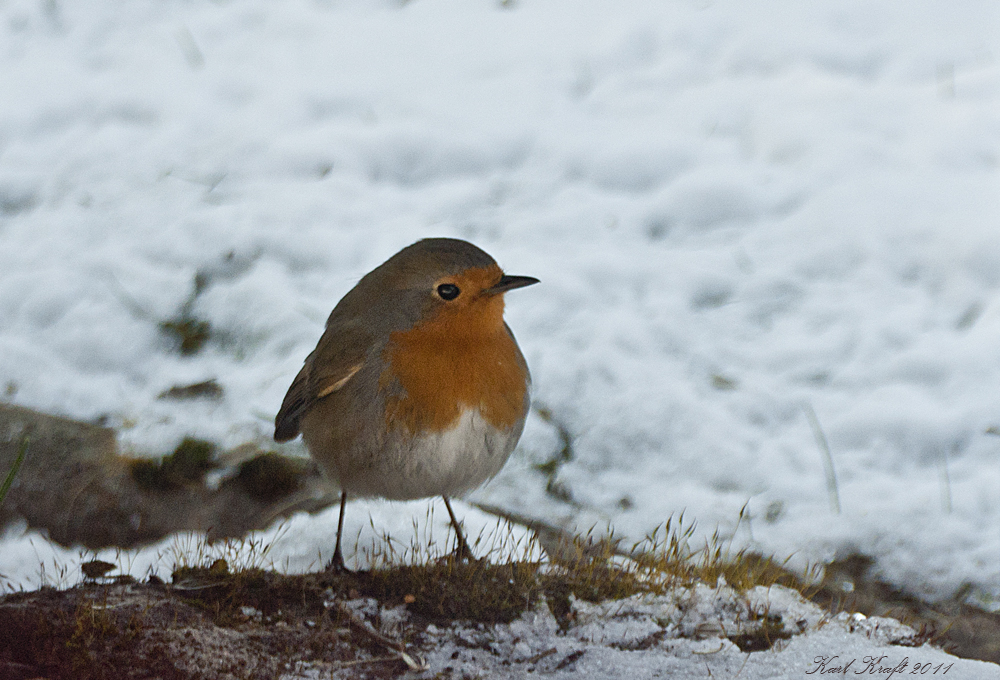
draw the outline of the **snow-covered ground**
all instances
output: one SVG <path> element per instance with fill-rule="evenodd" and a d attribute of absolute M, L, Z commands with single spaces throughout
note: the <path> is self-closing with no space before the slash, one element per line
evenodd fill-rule
<path fill-rule="evenodd" d="M 534 373 L 534 395 L 573 436 L 573 459 L 560 467 L 556 480 L 574 499 L 569 504 L 545 493 L 546 478 L 532 467 L 559 449 L 555 427 L 533 414 L 513 461 L 473 499 L 585 529 L 596 523 L 637 539 L 682 509 L 701 529 L 805 565 L 851 549 L 874 555 L 885 577 L 935 598 L 972 582 L 981 601 L 1000 596 L 1000 436 L 1000 298 L 1000 5 L 993 0 L 877 2 L 586 0 L 243 1 L 0 0 L 0 388 L 14 403 L 83 419 L 105 418 L 138 455 L 162 455 L 188 434 L 233 446 L 252 439 L 268 447 L 274 413 L 333 306 L 360 276 L 418 237 L 444 235 L 469 239 L 493 254 L 510 273 L 538 276 L 543 284 L 508 295 L 508 317 Z M 293 519 L 276 548 L 275 560 L 303 570 L 329 556 L 336 511 Z M 17 585 L 37 582 L 39 563 L 63 554 L 15 526 L 0 543 L 0 573 Z M 196 274 L 205 285 L 189 312 L 213 325 L 214 339 L 195 357 L 182 357 L 158 328 L 192 300 Z M 404 528 L 429 505 L 370 502 L 349 507 L 349 532 Z M 213 378 L 226 389 L 221 402 L 158 401 L 164 389 Z M 835 514 L 810 409 L 830 444 L 841 511 Z M 490 521 L 463 507 L 475 528 Z"/>
<path fill-rule="evenodd" d="M 794 592 L 778 586 L 768 589 L 759 587 L 740 597 L 729 588 L 701 586 L 691 589 L 679 589 L 666 596 L 645 595 L 595 605 L 580 601 L 573 603 L 573 623 L 564 632 L 544 604 L 508 625 L 480 626 L 458 623 L 444 630 L 431 627 L 426 636 L 432 644 L 426 659 L 429 668 L 421 677 L 486 677 L 496 680 L 543 678 L 742 678 L 749 680 L 796 680 L 813 675 L 865 675 L 881 677 L 916 675 L 960 677 L 964 680 L 996 678 L 996 664 L 954 658 L 931 646 L 920 646 L 916 632 L 894 620 L 844 612 L 833 618 Z M 727 637 L 756 629 L 747 619 L 764 615 L 782 622 L 786 639 L 769 638 L 777 644 L 765 651 L 745 653 Z M 282 677 L 291 680 L 327 677 L 321 673 L 307 670 Z M 366 608 L 379 611 L 376 602 L 363 600 L 350 603 L 359 615 Z M 404 618 L 399 610 L 381 609 L 383 624 Z"/>

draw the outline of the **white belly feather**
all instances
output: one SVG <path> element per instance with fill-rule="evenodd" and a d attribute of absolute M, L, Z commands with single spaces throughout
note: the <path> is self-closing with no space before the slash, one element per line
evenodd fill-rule
<path fill-rule="evenodd" d="M 413 438 L 408 435 L 390 437 L 383 449 L 371 458 L 372 465 L 363 470 L 355 468 L 355 474 L 340 479 L 341 484 L 351 495 L 378 496 L 393 500 L 406 500 L 441 495 L 458 496 L 479 486 L 499 472 L 508 459 L 520 436 L 524 421 L 505 431 L 499 430 L 487 423 L 476 409 L 465 409 L 451 428 L 440 433 L 426 434 Z"/>

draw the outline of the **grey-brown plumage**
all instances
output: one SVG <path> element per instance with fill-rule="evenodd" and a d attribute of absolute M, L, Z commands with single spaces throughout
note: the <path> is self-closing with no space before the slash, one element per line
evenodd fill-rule
<path fill-rule="evenodd" d="M 366 275 L 337 304 L 328 318 L 325 331 L 316 348 L 308 357 L 289 389 L 275 420 L 275 441 L 282 442 L 292 439 L 300 433 L 300 422 L 303 416 L 319 399 L 322 392 L 344 378 L 355 367 L 382 352 L 391 332 L 409 329 L 420 319 L 425 310 L 441 303 L 433 297 L 433 282 L 444 274 L 457 275 L 468 269 L 497 265 L 493 258 L 469 242 L 450 238 L 428 238 L 406 247 Z"/>
<path fill-rule="evenodd" d="M 328 319 L 325 332 L 290 387 L 275 420 L 275 440 L 286 441 L 301 433 L 311 454 L 342 488 L 342 507 L 347 494 L 400 499 L 455 495 L 476 487 L 500 471 L 520 437 L 529 405 L 527 365 L 508 327 L 503 322 L 503 292 L 537 282 L 536 278 L 505 276 L 492 258 L 475 246 L 459 239 L 424 239 L 399 252 L 367 275 L 338 303 Z M 339 530 L 334 566 L 342 567 Z"/>

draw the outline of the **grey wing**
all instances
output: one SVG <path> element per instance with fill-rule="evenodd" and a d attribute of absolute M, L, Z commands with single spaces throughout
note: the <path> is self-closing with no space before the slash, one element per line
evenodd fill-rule
<path fill-rule="evenodd" d="M 310 365 L 308 360 L 294 380 L 285 396 L 275 420 L 274 441 L 281 442 L 291 440 L 299 434 L 299 424 L 302 417 L 312 402 L 309 396 L 309 379 Z"/>
<path fill-rule="evenodd" d="M 280 442 L 289 440 L 299 435 L 301 419 L 316 402 L 341 388 L 363 367 L 366 353 L 371 343 L 370 335 L 361 324 L 331 324 L 327 328 L 316 348 L 307 358 L 303 367 L 291 384 L 275 419 L 274 440 Z"/>

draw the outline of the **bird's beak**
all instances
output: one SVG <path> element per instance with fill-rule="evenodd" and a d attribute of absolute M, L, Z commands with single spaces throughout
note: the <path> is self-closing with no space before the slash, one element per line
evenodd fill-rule
<path fill-rule="evenodd" d="M 507 291 L 539 283 L 537 278 L 526 276 L 519 276 L 503 275 L 497 283 L 484 291 L 489 296 L 505 293 Z"/>

